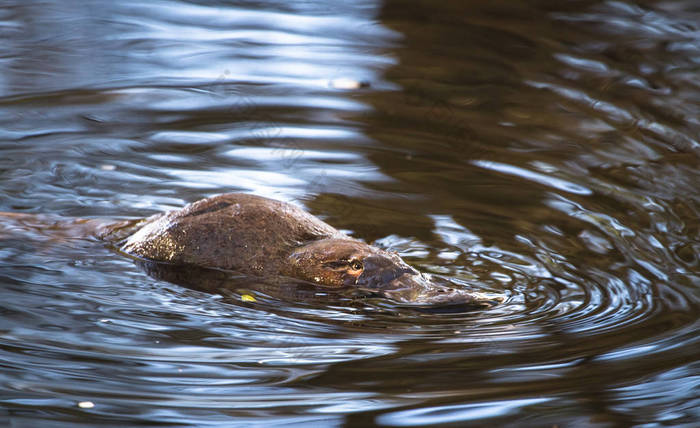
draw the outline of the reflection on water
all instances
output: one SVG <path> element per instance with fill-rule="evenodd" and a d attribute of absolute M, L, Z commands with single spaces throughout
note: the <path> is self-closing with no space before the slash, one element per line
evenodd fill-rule
<path fill-rule="evenodd" d="M 6 48 L 0 59 L 0 210 L 93 218 L 137 218 L 221 192 L 245 191 L 298 203 L 342 230 L 397 252 L 422 270 L 446 277 L 461 287 L 506 294 L 506 303 L 488 309 L 457 313 L 421 312 L 386 301 L 316 293 L 280 297 L 248 282 L 223 294 L 208 294 L 151 277 L 132 262 L 94 240 L 21 226 L 7 219 L 0 223 L 0 423 L 19 426 L 302 424 L 369 426 L 467 425 L 560 426 L 696 425 L 700 421 L 697 359 L 700 300 L 699 100 L 700 14 L 692 1 L 486 3 L 384 2 L 203 2 L 95 2 L 9 2 L 0 11 L 0 35 Z M 93 401 L 94 408 L 78 408 L 80 401 Z M 253 292 L 255 302 L 240 299 Z"/>

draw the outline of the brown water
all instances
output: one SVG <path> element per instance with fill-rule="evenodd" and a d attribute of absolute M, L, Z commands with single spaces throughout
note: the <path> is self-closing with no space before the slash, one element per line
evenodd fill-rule
<path fill-rule="evenodd" d="M 243 302 L 239 292 L 223 297 L 181 287 L 150 277 L 130 260 L 89 239 L 52 242 L 50 233 L 5 230 L 0 245 L 0 425 L 13 427 L 298 425 L 303 426 L 697 426 L 700 422 L 700 273 L 700 10 L 696 1 L 456 2 L 401 1 L 371 2 L 196 2 L 8 1 L 0 10 L 0 211 L 117 218 L 141 217 L 217 193 L 243 191 L 299 203 L 340 229 L 398 252 L 416 266 L 472 289 L 506 294 L 507 302 L 490 309 L 461 313 L 421 313 L 384 301 L 295 300 L 255 294 L 256 302 Z M 369 87 L 347 88 L 344 80 L 370 83 Z"/>

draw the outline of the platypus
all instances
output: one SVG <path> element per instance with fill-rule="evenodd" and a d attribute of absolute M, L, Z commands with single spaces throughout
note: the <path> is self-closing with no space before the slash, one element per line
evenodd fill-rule
<path fill-rule="evenodd" d="M 498 301 L 494 296 L 448 286 L 408 265 L 397 253 L 386 251 L 344 234 L 323 221 L 292 204 L 244 193 L 230 193 L 207 198 L 187 205 L 183 208 L 138 221 L 95 223 L 93 234 L 115 246 L 122 252 L 142 260 L 162 263 L 180 268 L 188 266 L 219 269 L 267 278 L 283 276 L 312 283 L 318 287 L 328 289 L 354 288 L 387 297 L 399 302 L 432 305 L 476 305 Z M 80 223 L 83 230 L 89 230 L 93 222 L 85 221 Z"/>

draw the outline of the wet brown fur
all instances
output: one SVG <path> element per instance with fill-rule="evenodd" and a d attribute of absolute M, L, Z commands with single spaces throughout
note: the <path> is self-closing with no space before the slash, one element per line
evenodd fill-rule
<path fill-rule="evenodd" d="M 346 235 L 314 216 L 291 204 L 249 194 L 231 193 L 201 200 L 174 211 L 156 215 L 146 219 L 117 222 L 107 222 L 103 220 L 60 220 L 49 221 L 50 217 L 25 214 L 0 213 L 4 217 L 54 240 L 72 239 L 93 235 L 118 247 L 120 251 L 143 260 L 162 262 L 176 266 L 192 266 L 223 269 L 263 277 L 287 276 L 327 287 L 350 287 L 379 292 L 399 301 L 443 304 L 452 302 L 471 303 L 482 298 L 478 295 L 439 284 L 409 266 L 396 254 L 372 246 Z"/>

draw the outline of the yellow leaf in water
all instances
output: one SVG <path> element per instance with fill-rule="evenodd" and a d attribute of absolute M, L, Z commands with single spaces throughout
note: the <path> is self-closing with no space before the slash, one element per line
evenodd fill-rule
<path fill-rule="evenodd" d="M 244 302 L 256 302 L 256 299 L 251 295 L 247 294 L 243 294 L 242 296 L 241 294 L 241 300 Z"/>

